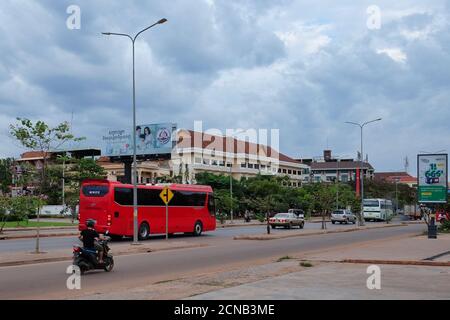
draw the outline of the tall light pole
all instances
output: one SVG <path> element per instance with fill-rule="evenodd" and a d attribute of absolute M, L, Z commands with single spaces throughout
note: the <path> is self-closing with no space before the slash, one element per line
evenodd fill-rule
<path fill-rule="evenodd" d="M 374 122 L 381 121 L 382 117 L 377 119 L 373 120 L 362 123 L 362 124 L 354 122 L 350 122 L 348 121 L 344 123 L 355 125 L 359 127 L 360 127 L 360 168 L 361 190 L 361 210 L 360 212 L 358 225 L 361 226 L 365 225 L 364 224 L 363 211 L 364 204 L 363 206 L 364 196 L 364 174 L 363 157 L 364 159 L 363 150 L 363 128 L 367 125 Z"/>
<path fill-rule="evenodd" d="M 139 35 L 151 28 L 159 24 L 167 23 L 167 19 L 164 18 L 137 33 L 133 38 L 131 35 L 120 33 L 115 33 L 105 32 L 101 34 L 108 36 L 118 36 L 127 37 L 131 40 L 132 44 L 133 75 L 133 128 L 131 132 L 133 139 L 133 160 L 132 173 L 133 195 L 133 244 L 138 244 L 138 215 L 137 192 L 137 172 L 136 149 L 136 106 L 135 65 L 135 42 Z"/>

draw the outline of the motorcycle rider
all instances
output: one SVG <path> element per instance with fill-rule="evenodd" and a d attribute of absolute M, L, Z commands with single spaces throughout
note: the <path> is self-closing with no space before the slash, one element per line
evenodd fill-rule
<path fill-rule="evenodd" d="M 83 247 L 87 249 L 94 250 L 97 252 L 98 263 L 101 264 L 103 263 L 103 246 L 101 246 L 98 242 L 99 240 L 103 240 L 104 238 L 103 234 L 99 234 L 94 228 L 95 224 L 95 221 L 91 220 L 86 221 L 87 229 L 81 231 L 79 238 L 83 243 Z"/>

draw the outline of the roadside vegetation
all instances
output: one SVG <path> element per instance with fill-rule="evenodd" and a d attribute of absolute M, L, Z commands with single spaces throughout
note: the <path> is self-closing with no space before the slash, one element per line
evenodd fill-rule
<path fill-rule="evenodd" d="M 306 184 L 298 189 L 287 186 L 289 181 L 288 177 L 259 175 L 255 177 L 233 180 L 233 197 L 230 196 L 230 176 L 207 173 L 196 174 L 197 184 L 211 185 L 215 192 L 218 217 L 222 220 L 229 219 L 232 208 L 235 217 L 243 217 L 246 210 L 253 213 L 252 219 L 264 221 L 267 213 L 285 212 L 291 208 L 301 209 L 305 211 L 306 220 L 312 216 L 327 217 L 337 208 L 349 208 L 357 214 L 360 210 L 360 199 L 355 196 L 355 183 L 322 183 Z M 365 193 L 367 197 L 395 199 L 395 185 L 388 183 L 381 183 L 367 180 Z M 415 189 L 403 185 L 398 187 L 398 197 L 400 205 L 415 202 Z"/>
<path fill-rule="evenodd" d="M 450 221 L 448 220 L 445 221 L 439 225 L 438 230 L 441 233 L 450 233 Z"/>
<path fill-rule="evenodd" d="M 65 186 L 64 191 L 64 204 L 74 212 L 78 201 L 81 183 L 86 178 L 105 178 L 106 174 L 103 168 L 96 163 L 94 159 L 80 159 L 72 158 L 65 154 L 61 154 L 50 162 L 47 155 L 53 150 L 61 149 L 64 144 L 71 141 L 76 142 L 85 139 L 81 137 L 75 137 L 71 132 L 70 124 L 64 122 L 52 127 L 41 121 L 34 122 L 24 118 L 17 118 L 17 122 L 9 126 L 10 134 L 19 143 L 28 150 L 37 151 L 43 155 L 42 167 L 38 169 L 29 165 L 20 164 L 20 171 L 16 171 L 14 159 L 0 159 L 0 233 L 5 227 L 14 226 L 29 226 L 33 224 L 29 219 L 34 218 L 45 204 L 56 205 L 63 204 L 62 180 L 64 175 Z M 11 197 L 9 188 L 12 184 L 22 190 L 22 196 Z M 34 190 L 27 190 L 30 185 L 34 185 Z M 50 226 L 45 222 L 41 226 Z"/>
<path fill-rule="evenodd" d="M 312 267 L 313 267 L 313 264 L 307 261 L 302 261 L 301 263 L 300 261 L 300 266 L 307 268 Z"/>
<path fill-rule="evenodd" d="M 287 255 L 287 256 L 280 257 L 277 261 L 278 262 L 284 262 L 282 261 L 293 259 L 291 256 Z"/>
<path fill-rule="evenodd" d="M 6 222 L 5 221 L 3 229 L 10 228 L 34 228 L 38 226 L 41 227 L 60 227 L 71 226 L 75 226 L 75 224 L 62 222 L 39 222 L 39 224 L 35 221 L 31 221 L 27 220 L 29 221 L 20 221 Z"/>

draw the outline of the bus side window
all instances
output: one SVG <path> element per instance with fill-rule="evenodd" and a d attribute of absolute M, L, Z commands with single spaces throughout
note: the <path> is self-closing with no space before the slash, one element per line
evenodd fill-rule
<path fill-rule="evenodd" d="M 214 194 L 209 193 L 208 196 L 208 209 L 210 213 L 210 215 L 215 216 L 215 207 L 216 209 L 215 203 L 215 199 L 213 195 Z"/>

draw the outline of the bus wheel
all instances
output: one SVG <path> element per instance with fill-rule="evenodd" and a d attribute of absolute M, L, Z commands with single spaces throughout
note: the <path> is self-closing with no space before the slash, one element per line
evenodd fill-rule
<path fill-rule="evenodd" d="M 144 222 L 140 225 L 138 234 L 139 240 L 145 240 L 149 239 L 150 235 L 150 228 L 148 224 L 149 223 Z"/>
<path fill-rule="evenodd" d="M 202 223 L 199 221 L 198 220 L 195 224 L 194 228 L 194 232 L 193 235 L 196 236 L 200 236 L 202 234 L 203 228 Z"/>

